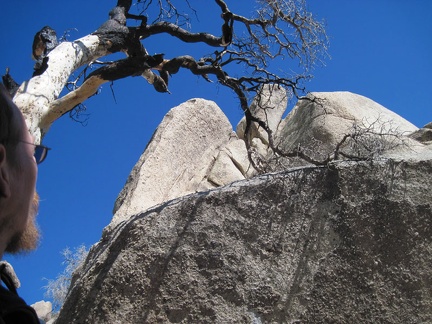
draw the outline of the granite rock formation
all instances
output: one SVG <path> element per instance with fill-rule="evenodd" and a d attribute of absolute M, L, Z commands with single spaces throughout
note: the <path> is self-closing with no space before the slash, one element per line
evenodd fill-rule
<path fill-rule="evenodd" d="M 321 155 L 328 155 L 354 125 L 362 125 L 377 143 L 386 148 L 362 161 L 335 160 L 325 165 L 297 164 L 290 159 L 273 164 L 269 151 L 262 149 L 266 134 L 256 127 L 256 151 L 278 171 L 260 175 L 251 170 L 245 149 L 240 145 L 243 137 L 233 134 L 225 121 L 214 130 L 215 140 L 196 135 L 191 146 L 191 134 L 176 141 L 185 128 L 192 128 L 195 135 L 210 127 L 204 120 L 215 116 L 224 117 L 213 103 L 198 99 L 187 103 L 189 109 L 198 101 L 201 107 L 193 112 L 195 123 L 186 123 L 172 113 L 156 132 L 145 153 L 135 167 L 114 208 L 117 213 L 125 208 L 105 230 L 100 241 L 92 247 L 85 263 L 75 275 L 67 298 L 56 323 L 223 323 L 428 322 L 432 321 L 432 277 L 429 269 L 432 261 L 432 147 L 427 143 L 405 136 L 419 131 L 417 127 L 369 99 L 349 93 L 315 93 L 312 97 L 302 100 L 282 122 L 276 122 L 282 115 L 278 109 L 267 109 L 279 116 L 271 121 L 277 143 L 285 149 L 317 143 Z M 159 159 L 160 164 L 167 163 L 163 173 L 169 177 L 154 199 L 142 195 L 152 190 L 147 178 L 158 175 L 149 174 L 145 164 Z M 192 168 L 171 165 L 170 149 L 157 153 L 165 138 L 170 133 L 164 145 L 194 158 L 193 151 L 200 156 L 191 162 Z M 279 92 L 280 97 L 272 105 L 279 105 L 285 96 Z M 200 115 L 204 105 L 212 111 Z"/>
<path fill-rule="evenodd" d="M 223 145 L 228 142 L 233 135 L 232 127 L 227 118 L 215 103 L 204 99 L 192 99 L 169 111 L 157 129 L 144 152 L 133 169 L 125 186 L 117 199 L 114 209 L 114 216 L 110 227 L 115 225 L 131 215 L 163 202 L 192 192 L 206 190 L 216 187 L 211 182 L 207 181 L 206 175 L 209 166 L 215 159 Z"/>

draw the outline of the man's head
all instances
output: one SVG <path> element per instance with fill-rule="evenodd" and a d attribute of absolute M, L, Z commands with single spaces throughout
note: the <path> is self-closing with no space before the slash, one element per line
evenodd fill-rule
<path fill-rule="evenodd" d="M 13 102 L 4 87 L 0 83 L 0 256 L 5 252 L 13 253 L 32 250 L 37 246 L 39 235 L 35 220 L 38 207 L 38 198 L 35 189 L 37 174 L 37 165 L 34 156 L 35 147 L 31 145 L 34 141 L 27 128 L 23 115 Z"/>

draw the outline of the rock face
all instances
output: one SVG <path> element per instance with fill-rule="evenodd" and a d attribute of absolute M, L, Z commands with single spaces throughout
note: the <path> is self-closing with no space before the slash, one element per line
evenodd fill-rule
<path fill-rule="evenodd" d="M 105 230 L 113 229 L 117 224 L 133 215 L 165 201 L 183 196 L 194 192 L 208 190 L 256 175 L 257 171 L 250 165 L 244 141 L 245 118 L 240 121 L 235 134 L 228 119 L 214 102 L 202 99 L 192 99 L 169 111 L 159 126 L 141 157 L 134 167 L 114 206 L 114 216 L 111 223 Z M 251 105 L 252 112 L 258 117 L 267 122 L 279 147 L 287 152 L 300 146 L 312 156 L 318 159 L 323 159 L 329 155 L 345 134 L 353 131 L 353 125 L 370 129 L 375 132 L 387 132 L 391 130 L 400 134 L 407 134 L 421 131 L 415 126 L 386 108 L 365 97 L 347 92 L 313 93 L 306 99 L 300 101 L 283 121 L 282 118 L 287 105 L 286 91 L 275 86 L 268 86 L 263 88 L 260 94 Z M 280 171 L 292 166 L 293 161 L 280 159 L 277 163 L 271 163 L 274 156 L 268 148 L 268 135 L 254 124 L 249 136 L 254 148 L 265 162 L 269 160 L 270 171 Z M 393 145 L 398 149 L 388 149 L 384 154 L 395 159 L 405 155 L 426 154 L 423 159 L 432 158 L 432 151 L 428 148 L 425 154 L 425 146 L 414 140 L 404 136 L 404 143 L 395 144 L 394 138 L 390 138 L 388 143 L 382 140 L 376 145 L 384 147 Z"/>
<path fill-rule="evenodd" d="M 115 233 L 93 247 L 82 275 L 75 282 L 57 323 L 283 323 L 294 321 L 309 323 L 338 322 L 429 322 L 432 318 L 432 293 L 430 265 L 432 261 L 432 165 L 431 161 L 416 163 L 345 163 L 324 167 L 302 168 L 241 181 L 219 189 L 195 194 L 166 203 L 135 216 L 118 226 Z"/>
<path fill-rule="evenodd" d="M 126 184 L 115 203 L 113 219 L 107 230 L 134 214 L 165 201 L 191 193 L 210 189 L 253 176 L 256 172 L 251 166 L 247 156 L 246 147 L 243 138 L 245 120 L 241 120 L 237 129 L 238 136 L 233 132 L 232 127 L 226 116 L 214 102 L 202 99 L 192 99 L 170 110 L 158 127 L 147 147 L 132 171 Z M 287 97 L 284 89 L 273 86 L 265 86 L 250 108 L 257 116 L 267 122 L 272 130 L 276 131 L 287 105 Z M 265 135 L 262 130 L 255 128 L 251 135 L 256 138 L 255 143 L 262 154 L 267 154 Z"/>
<path fill-rule="evenodd" d="M 100 242 L 93 246 L 80 272 L 75 275 L 67 298 L 56 323 L 217 323 L 428 322 L 432 321 L 432 201 L 432 146 L 402 135 L 409 132 L 415 139 L 416 127 L 370 99 L 349 93 L 315 93 L 311 98 L 300 101 L 285 119 L 279 122 L 287 97 L 278 89 L 266 88 L 262 97 L 255 100 L 255 113 L 265 106 L 265 115 L 279 145 L 285 149 L 319 143 L 319 150 L 331 153 L 344 135 L 360 124 L 369 131 L 367 141 L 384 148 L 378 159 L 374 156 L 366 161 L 334 161 L 324 166 L 313 166 L 303 161 L 301 166 L 293 168 L 291 159 L 273 165 L 276 172 L 256 176 L 249 163 L 242 136 L 242 121 L 238 127 L 239 136 L 232 133 L 230 124 L 214 103 L 199 99 L 187 102 L 170 112 L 159 127 L 118 198 L 112 223 L 106 228 Z M 265 145 L 265 133 L 255 127 L 252 140 L 259 155 L 273 163 Z M 351 143 L 342 149 L 357 149 Z M 388 130 L 398 129 L 397 137 Z"/>

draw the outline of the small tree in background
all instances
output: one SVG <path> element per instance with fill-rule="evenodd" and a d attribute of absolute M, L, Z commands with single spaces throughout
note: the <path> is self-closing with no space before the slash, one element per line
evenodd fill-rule
<path fill-rule="evenodd" d="M 63 256 L 64 260 L 62 263 L 65 267 L 64 271 L 58 275 L 56 279 L 48 279 L 48 284 L 44 287 L 46 291 L 45 296 L 51 300 L 52 300 L 53 306 L 53 311 L 58 312 L 63 304 L 70 286 L 71 280 L 73 274 L 84 262 L 86 258 L 88 253 L 88 249 L 83 245 L 81 245 L 72 250 L 66 247 L 61 253 Z"/>

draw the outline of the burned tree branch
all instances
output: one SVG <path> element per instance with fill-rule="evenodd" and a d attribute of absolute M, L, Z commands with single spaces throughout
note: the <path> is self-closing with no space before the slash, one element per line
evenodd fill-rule
<path fill-rule="evenodd" d="M 184 42 L 189 43 L 196 43 L 201 42 L 213 47 L 220 47 L 222 42 L 221 37 L 217 37 L 212 35 L 208 33 L 192 33 L 172 23 L 168 22 L 158 22 L 142 30 L 141 38 L 144 39 L 152 35 L 164 33 L 168 34 L 175 37 Z"/>
<path fill-rule="evenodd" d="M 10 72 L 9 68 L 6 68 L 6 74 L 2 76 L 2 80 L 5 86 L 9 93 L 12 97 L 14 96 L 19 87 L 19 85 L 13 78 L 10 74 L 9 72 Z"/>
<path fill-rule="evenodd" d="M 91 96 L 95 94 L 100 86 L 105 83 L 132 76 L 139 76 L 162 62 L 163 58 L 161 55 L 153 55 L 155 56 L 137 57 L 129 57 L 125 59 L 113 62 L 102 67 L 94 71 L 88 75 L 82 85 L 61 98 L 54 101 L 50 106 L 49 112 L 43 121 L 44 124 L 50 124 L 60 117 Z"/>
<path fill-rule="evenodd" d="M 249 102 L 263 84 L 275 84 L 285 88 L 292 95 L 298 97 L 305 89 L 300 83 L 309 77 L 306 73 L 301 72 L 293 76 L 280 75 L 270 68 L 272 60 L 285 57 L 297 60 L 306 72 L 322 57 L 326 55 L 327 40 L 322 23 L 316 21 L 306 9 L 305 0 L 283 0 L 259 1 L 260 6 L 253 17 L 244 16 L 230 10 L 228 0 L 214 0 L 220 11 L 205 13 L 220 23 L 220 34 L 215 35 L 206 31 L 193 31 L 189 29 L 191 20 L 187 10 L 198 16 L 188 0 L 183 0 L 185 4 L 184 8 L 177 7 L 172 0 L 117 0 L 116 5 L 109 13 L 109 17 L 94 33 L 71 42 L 63 40 L 49 52 L 41 51 L 37 46 L 35 54 L 44 53 L 45 65 L 38 76 L 26 82 L 18 89 L 14 99 L 28 117 L 31 132 L 35 134 L 36 140 L 40 141 L 52 123 L 59 117 L 94 94 L 101 84 L 132 76 L 142 75 L 159 92 L 168 92 L 169 77 L 176 74 L 180 68 L 185 68 L 209 81 L 211 76 L 215 77 L 218 83 L 231 89 L 237 96 L 246 117 L 248 131 L 251 123 L 255 122 L 269 134 L 269 143 L 273 143 L 271 131 L 266 124 L 249 111 Z M 150 37 L 156 37 L 161 34 L 170 35 L 185 43 L 200 43 L 205 48 L 217 48 L 213 55 L 204 54 L 185 55 L 168 59 L 149 55 L 143 43 Z M 126 58 L 108 62 L 85 77 L 73 80 L 72 92 L 59 99 L 59 95 L 68 83 L 68 79 L 76 69 L 86 70 L 85 66 L 110 54 L 119 52 L 125 53 Z M 140 22 L 138 26 L 128 26 L 131 20 Z M 240 74 L 235 68 L 240 65 L 244 68 Z M 141 11 L 136 13 L 130 11 L 140 7 Z M 50 87 L 41 88 L 41 84 L 49 84 Z M 38 100 L 32 99 L 35 94 L 39 94 Z"/>

